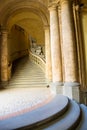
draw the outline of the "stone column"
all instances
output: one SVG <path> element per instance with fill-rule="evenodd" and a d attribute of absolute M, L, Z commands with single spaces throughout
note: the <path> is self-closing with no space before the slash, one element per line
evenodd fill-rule
<path fill-rule="evenodd" d="M 76 55 L 76 43 L 75 38 L 74 25 L 73 14 L 72 3 L 71 1 L 73 0 L 61 0 L 61 14 L 62 30 L 62 34 L 63 46 L 63 50 L 64 64 L 65 76 L 64 78 L 65 82 L 64 86 L 63 93 L 71 98 L 76 99 L 78 102 L 79 100 L 79 90 L 78 75 L 78 65 L 76 59 L 77 58 Z"/>
<path fill-rule="evenodd" d="M 81 18 L 80 14 L 81 16 L 80 12 L 80 8 L 78 3 L 73 3 L 73 7 L 74 17 L 75 27 L 76 35 L 77 49 L 78 53 L 78 57 L 79 71 L 79 77 L 81 85 L 80 88 L 80 89 L 84 90 L 82 89 L 86 89 L 85 86 L 86 88 L 85 81 L 86 83 L 85 72 L 85 65 L 84 67 L 85 63 L 84 65 L 84 60 L 83 56 L 84 58 L 83 53 L 84 55 L 83 50 L 83 46 L 82 48 L 83 44 L 82 37 L 83 36 L 81 28 L 81 21 L 80 16 Z"/>
<path fill-rule="evenodd" d="M 51 57 L 51 51 L 50 38 L 50 30 L 49 26 L 45 26 L 44 31 L 45 29 L 45 47 L 46 61 L 46 77 L 48 81 L 48 82 L 52 81 L 52 70 Z"/>
<path fill-rule="evenodd" d="M 0 31 L 0 84 L 1 82 L 1 29 Z"/>
<path fill-rule="evenodd" d="M 60 90 L 62 87 L 61 88 L 62 84 L 62 68 L 61 53 L 60 41 L 59 36 L 59 28 L 58 24 L 59 26 L 58 19 L 58 12 L 56 7 L 55 5 L 49 8 L 50 14 L 50 31 L 51 45 L 51 51 L 52 65 L 52 74 L 53 80 L 52 78 L 53 82 L 52 87 L 53 85 L 56 89 L 56 91 L 55 89 L 56 93 L 60 93 L 61 90 Z"/>
<path fill-rule="evenodd" d="M 60 39 L 61 51 L 62 63 L 62 70 L 63 80 L 64 82 L 64 66 L 63 56 L 62 52 L 63 54 L 62 45 L 62 28 L 61 24 L 62 26 L 61 19 L 61 7 L 59 2 L 58 7 L 58 15 L 59 25 L 59 29 Z"/>
<path fill-rule="evenodd" d="M 7 30 L 3 30 L 5 29 L 1 30 L 1 82 L 3 82 L 3 83 L 7 81 L 8 81 L 8 52 L 7 49 L 8 51 L 7 44 L 7 34 L 8 36 Z"/>

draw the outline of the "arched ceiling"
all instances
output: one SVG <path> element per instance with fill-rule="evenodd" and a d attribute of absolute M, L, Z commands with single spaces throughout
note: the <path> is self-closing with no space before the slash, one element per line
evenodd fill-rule
<path fill-rule="evenodd" d="M 39 32 L 38 27 L 42 29 L 45 25 L 49 25 L 49 12 L 47 8 L 48 6 L 48 1 L 50 0 L 0 0 L 0 24 L 4 26 L 8 26 L 6 27 L 10 30 L 13 25 L 16 24 L 17 24 L 23 28 L 27 30 L 26 31 L 30 32 L 31 28 L 33 29 L 36 28 L 37 32 L 38 30 Z M 81 3 L 87 4 L 87 0 L 81 0 Z"/>
<path fill-rule="evenodd" d="M 22 27 L 23 28 L 29 33 L 31 32 L 31 33 L 36 30 L 40 33 L 44 26 L 47 25 L 45 26 L 49 25 L 49 13 L 47 8 L 48 2 L 47 0 L 25 0 L 27 1 L 23 0 L 0 0 L 0 23 L 1 25 L 6 27 L 10 30 L 13 25 L 16 24 Z"/>
<path fill-rule="evenodd" d="M 29 12 L 25 11 L 24 12 L 20 12 L 11 16 L 11 18 L 9 18 L 7 25 L 9 28 L 8 27 L 9 31 L 13 25 L 16 24 L 20 26 L 25 29 L 28 33 L 32 34 L 33 31 L 34 33 L 36 29 L 38 31 L 35 33 L 40 32 L 41 32 L 43 28 L 43 23 L 41 18 L 36 14 L 30 11 Z"/>
<path fill-rule="evenodd" d="M 42 37 L 44 37 L 44 26 L 50 25 L 49 24 L 49 12 L 47 6 L 48 8 L 48 0 L 0 0 L 0 24 L 4 27 L 10 31 L 13 25 L 17 24 L 19 26 L 26 30 L 26 32 L 34 37 L 38 37 L 37 39 L 39 39 L 39 35 Z M 37 34 L 38 32 L 38 36 Z"/>

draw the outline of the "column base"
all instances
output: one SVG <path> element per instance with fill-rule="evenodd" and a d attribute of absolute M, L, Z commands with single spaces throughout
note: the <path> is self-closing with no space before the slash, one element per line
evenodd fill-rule
<path fill-rule="evenodd" d="M 80 90 L 80 102 L 81 104 L 85 104 L 87 107 L 87 89 L 85 90 Z"/>
<path fill-rule="evenodd" d="M 70 98 L 71 99 L 73 99 L 77 101 L 78 102 L 80 102 L 80 92 L 79 88 L 80 84 L 76 82 L 66 82 L 65 84 L 64 82 L 63 91 L 63 95 L 64 95 Z"/>
<path fill-rule="evenodd" d="M 50 88 L 51 88 L 51 92 L 57 94 L 63 94 L 63 83 L 61 82 L 53 82 L 49 84 Z"/>
<path fill-rule="evenodd" d="M 0 89 L 3 89 L 7 87 L 8 83 L 8 81 L 1 81 L 0 84 Z"/>

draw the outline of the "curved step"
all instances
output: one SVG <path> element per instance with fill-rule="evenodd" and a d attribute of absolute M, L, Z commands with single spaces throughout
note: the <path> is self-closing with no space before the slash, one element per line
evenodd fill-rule
<path fill-rule="evenodd" d="M 82 117 L 80 123 L 76 130 L 87 130 L 87 107 L 85 105 L 81 104 L 80 107 L 81 105 Z"/>
<path fill-rule="evenodd" d="M 66 113 L 62 116 L 58 118 L 52 122 L 48 124 L 48 127 L 47 125 L 44 127 L 37 130 L 75 130 L 75 129 L 79 122 L 80 114 L 80 108 L 78 104 L 74 101 L 70 101 L 70 107 Z"/>
<path fill-rule="evenodd" d="M 46 123 L 47 122 L 51 120 L 53 120 L 51 119 L 56 117 L 54 116 L 59 116 L 63 114 L 67 109 L 69 104 L 69 101 L 67 97 L 60 95 L 58 95 L 54 97 L 51 102 L 41 107 L 26 113 L 18 116 L 14 117 L 4 120 L 0 121 L 0 129 L 5 130 L 19 129 L 27 128 L 28 126 L 28 129 L 36 126 L 40 124 Z"/>

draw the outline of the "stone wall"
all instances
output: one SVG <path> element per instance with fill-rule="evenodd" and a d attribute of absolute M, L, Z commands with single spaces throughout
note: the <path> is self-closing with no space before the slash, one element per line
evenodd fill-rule
<path fill-rule="evenodd" d="M 10 33 L 8 37 L 8 54 L 9 58 L 8 56 L 9 61 L 13 61 L 18 58 L 23 56 L 24 55 L 28 54 L 28 47 L 29 47 L 28 43 L 29 45 L 28 41 L 29 43 L 27 36 L 27 35 L 23 29 L 16 25 L 14 26 L 13 26 Z"/>

